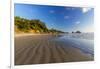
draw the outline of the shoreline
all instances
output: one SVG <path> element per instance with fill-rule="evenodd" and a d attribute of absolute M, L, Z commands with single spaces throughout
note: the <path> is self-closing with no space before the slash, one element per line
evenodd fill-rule
<path fill-rule="evenodd" d="M 62 33 L 15 33 L 14 36 L 15 37 L 27 36 L 38 35 L 42 35 L 40 36 L 45 35 L 58 36 L 64 35 L 63 36 L 63 38 L 72 38 L 83 39 L 90 40 L 94 40 L 94 34 L 86 33 L 88 34 L 84 33 L 79 34 L 75 33 L 77 34 L 69 33 L 70 34 Z"/>
<path fill-rule="evenodd" d="M 36 35 L 55 35 L 53 34 L 42 34 L 30 33 L 20 33 L 18 34 L 14 34 L 15 37 L 25 36 Z"/>

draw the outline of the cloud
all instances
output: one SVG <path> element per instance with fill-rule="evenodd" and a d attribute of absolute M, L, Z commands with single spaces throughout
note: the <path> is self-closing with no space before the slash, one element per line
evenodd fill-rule
<path fill-rule="evenodd" d="M 74 24 L 80 24 L 82 22 L 78 21 Z"/>
<path fill-rule="evenodd" d="M 64 19 L 68 19 L 70 17 L 68 16 L 64 16 Z"/>
<path fill-rule="evenodd" d="M 67 7 L 64 9 L 68 10 L 72 9 Z"/>
<path fill-rule="evenodd" d="M 54 10 L 50 10 L 50 13 L 55 13 L 55 11 Z"/>
<path fill-rule="evenodd" d="M 69 10 L 74 10 L 76 8 L 71 7 L 67 7 L 64 9 Z"/>
<path fill-rule="evenodd" d="M 82 12 L 85 13 L 91 10 L 91 8 L 82 8 Z"/>

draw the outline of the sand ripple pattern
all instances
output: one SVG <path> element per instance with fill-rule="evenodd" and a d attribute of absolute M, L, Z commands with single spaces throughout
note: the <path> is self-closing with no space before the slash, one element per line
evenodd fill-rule
<path fill-rule="evenodd" d="M 39 64 L 52 63 L 56 63 L 67 62 L 82 61 L 88 61 L 93 60 L 93 58 L 90 54 L 86 54 L 79 50 L 80 49 L 72 48 L 73 47 L 69 45 L 72 45 L 67 43 L 68 44 L 66 44 L 59 42 L 58 42 L 52 39 L 56 39 L 56 37 L 51 35 L 31 35 L 29 36 L 25 36 L 15 37 L 15 65 L 20 65 L 35 64 Z"/>

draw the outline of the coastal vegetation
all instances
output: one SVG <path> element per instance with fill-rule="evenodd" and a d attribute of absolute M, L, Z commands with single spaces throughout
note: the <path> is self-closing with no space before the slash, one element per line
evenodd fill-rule
<path fill-rule="evenodd" d="M 14 29 L 15 27 L 15 33 L 42 33 L 40 34 L 44 33 L 42 34 L 46 33 L 44 34 L 48 33 L 46 34 L 50 33 L 48 34 L 53 34 L 66 33 L 70 33 L 68 32 L 64 32 L 60 30 L 58 30 L 54 28 L 49 29 L 46 25 L 47 24 L 38 19 L 34 19 L 30 20 L 25 18 L 22 18 L 18 16 L 16 16 L 14 17 L 15 21 L 14 19 L 15 24 Z M 82 33 L 79 31 L 73 32 L 72 30 L 72 33 Z"/>
<path fill-rule="evenodd" d="M 15 27 L 14 25 L 15 29 L 15 33 L 52 33 L 50 34 L 55 33 L 64 33 L 64 32 L 53 28 L 51 29 L 47 28 L 46 23 L 45 23 L 38 19 L 33 19 L 31 20 L 19 17 L 20 16 L 15 16 L 15 21 L 14 19 L 15 23 Z"/>
<path fill-rule="evenodd" d="M 81 31 L 72 32 L 74 31 L 71 32 L 74 33 L 81 33 Z"/>

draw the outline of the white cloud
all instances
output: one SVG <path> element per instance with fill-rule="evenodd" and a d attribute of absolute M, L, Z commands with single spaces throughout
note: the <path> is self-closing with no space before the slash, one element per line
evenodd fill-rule
<path fill-rule="evenodd" d="M 82 22 L 78 21 L 74 24 L 80 24 Z"/>
<path fill-rule="evenodd" d="M 54 10 L 50 10 L 50 13 L 55 13 L 55 11 Z"/>
<path fill-rule="evenodd" d="M 68 16 L 64 16 L 64 19 L 68 19 L 70 17 Z"/>
<path fill-rule="evenodd" d="M 67 7 L 64 9 L 69 10 L 74 10 L 76 8 L 69 7 L 71 8 Z"/>
<path fill-rule="evenodd" d="M 82 8 L 82 12 L 85 13 L 89 11 L 90 10 L 92 9 L 90 8 Z"/>

